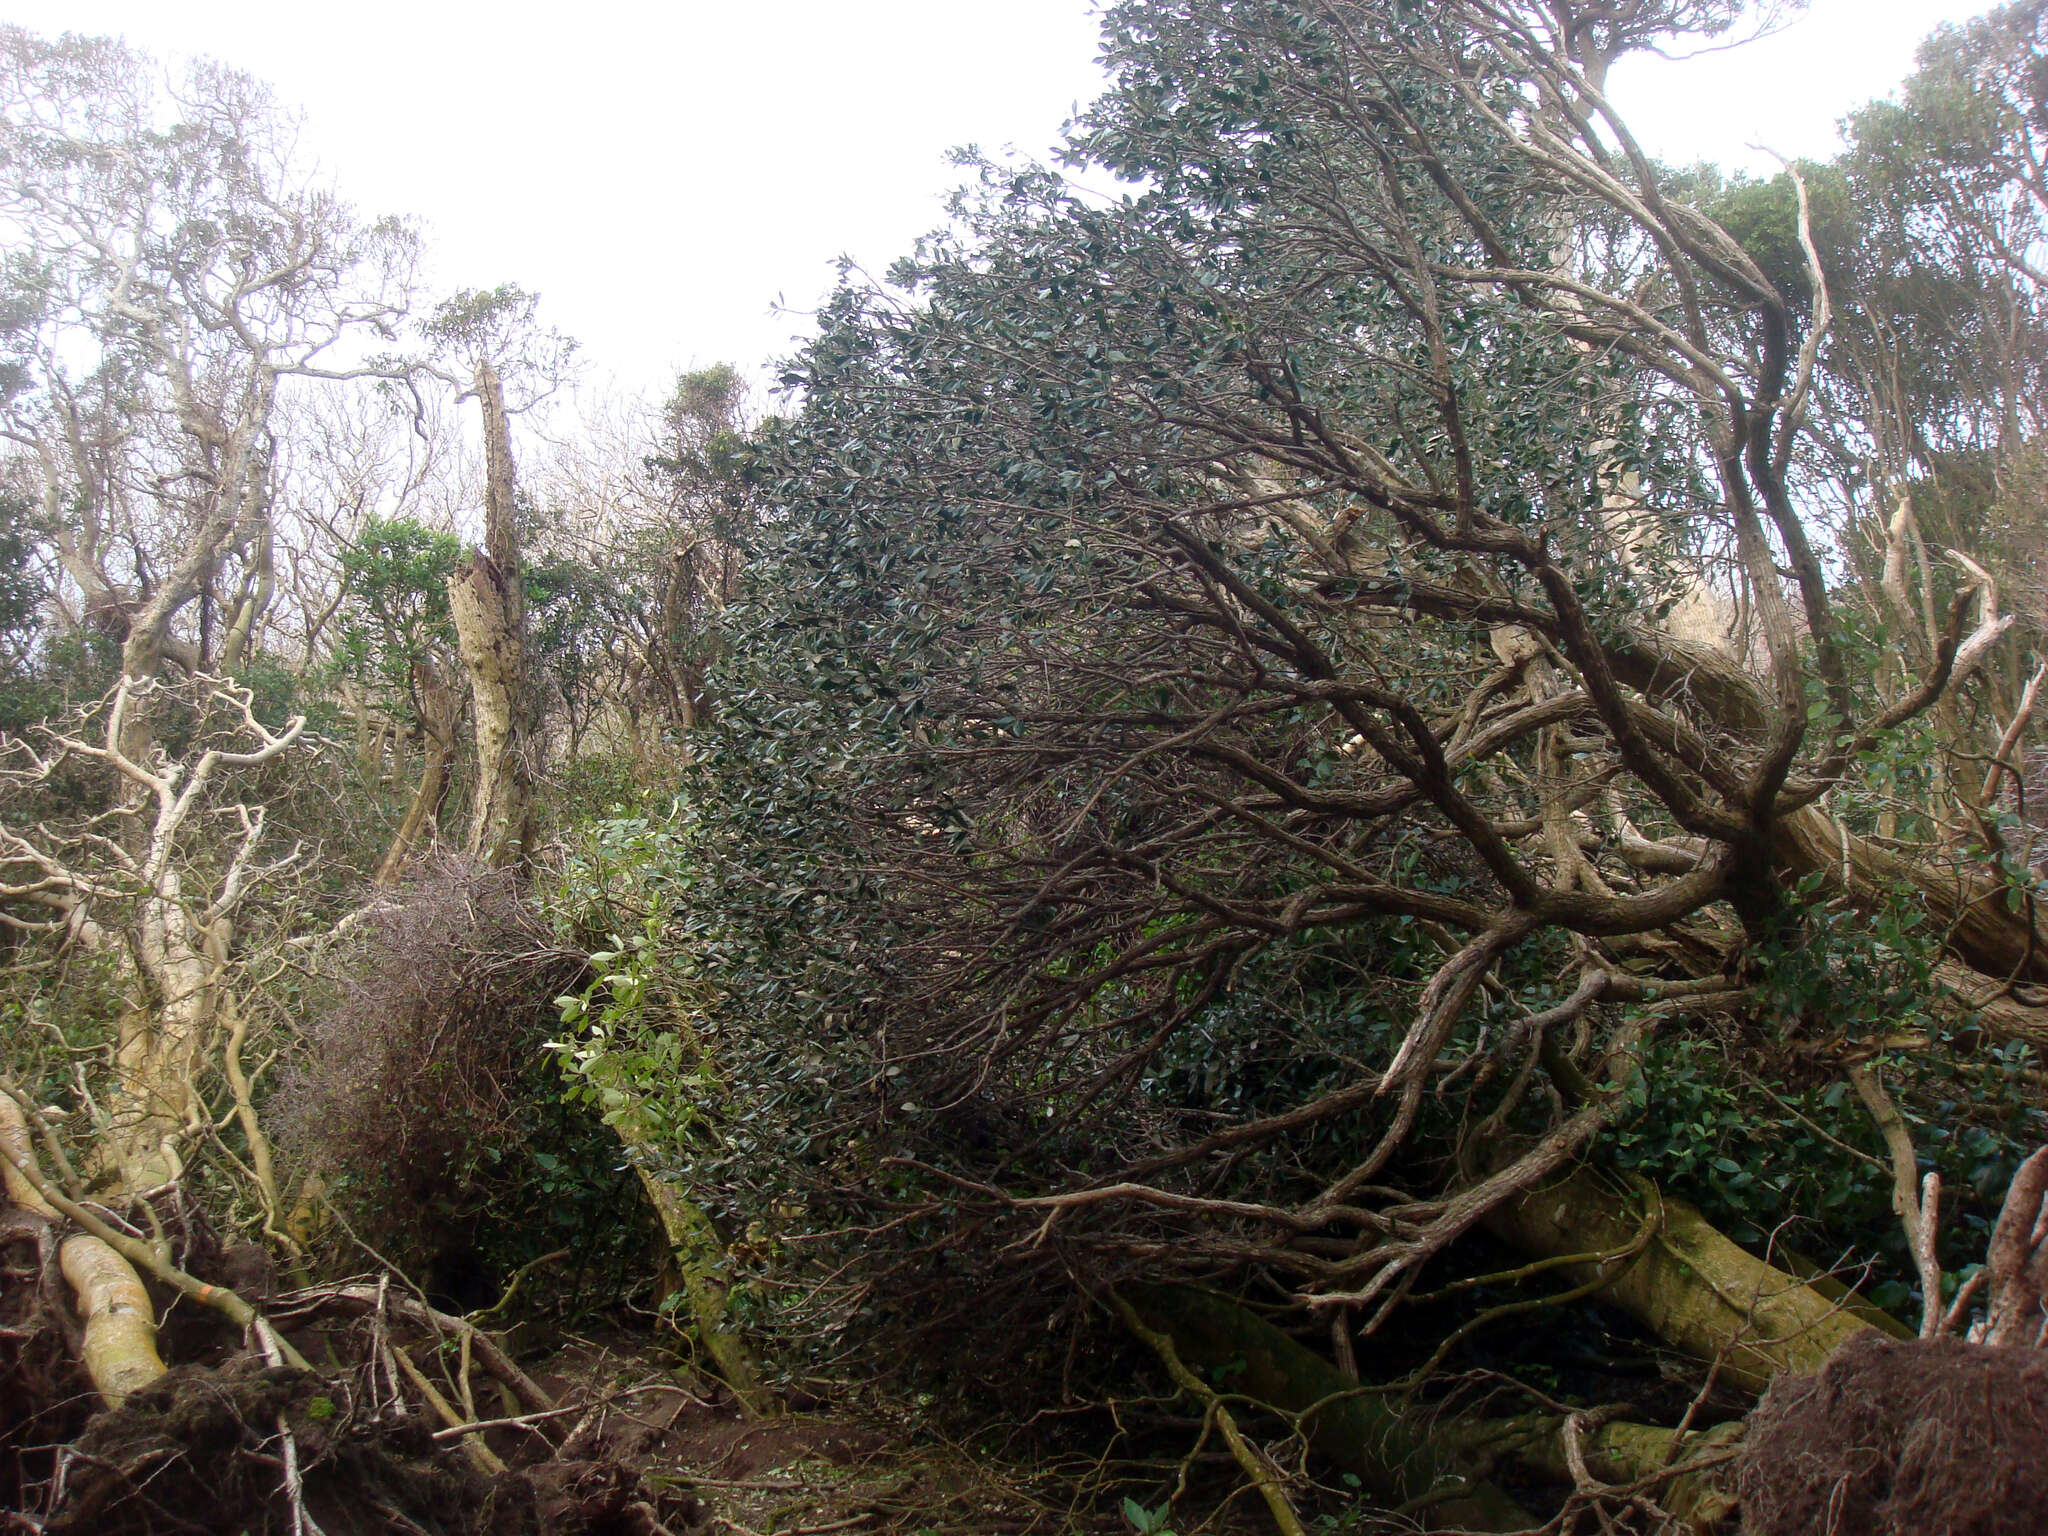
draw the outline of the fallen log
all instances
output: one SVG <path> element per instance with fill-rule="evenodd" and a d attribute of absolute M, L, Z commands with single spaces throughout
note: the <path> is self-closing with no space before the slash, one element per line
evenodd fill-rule
<path fill-rule="evenodd" d="M 86 1232 L 66 1237 L 59 1247 L 59 1263 L 84 1330 L 79 1358 L 102 1401 L 111 1408 L 164 1375 L 167 1368 L 157 1349 L 157 1330 L 153 1305 L 133 1265 L 105 1241 Z M 61 1213 L 47 1192 L 25 1115 L 11 1094 L 0 1091 L 0 1180 L 11 1203 L 48 1220 L 61 1220 Z"/>
<path fill-rule="evenodd" d="M 1388 1393 L 1361 1388 L 1316 1354 L 1233 1300 L 1194 1287 L 1131 1285 L 1121 1291 L 1147 1326 L 1171 1338 L 1182 1361 L 1218 1381 L 1219 1389 L 1295 1417 L 1308 1444 L 1329 1463 L 1355 1476 L 1378 1503 L 1390 1508 L 1427 1501 L 1425 1518 L 1438 1528 L 1501 1532 L 1528 1529 L 1538 1523 L 1492 1483 L 1468 1478 L 1426 1417 L 1396 1406 Z"/>
<path fill-rule="evenodd" d="M 1647 1189 L 1635 1197 L 1657 1202 L 1654 1232 L 1638 1257 L 1602 1283 L 1592 1294 L 1630 1314 L 1668 1344 L 1718 1368 L 1722 1381 L 1759 1394 L 1780 1371 L 1816 1371 L 1841 1345 L 1873 1328 L 1844 1297 L 1831 1298 L 1786 1270 L 1759 1260 L 1723 1235 L 1688 1203 Z M 1560 1265 L 1560 1275 L 1577 1284 L 1599 1279 L 1595 1256 L 1624 1247 L 1641 1228 L 1643 1214 L 1601 1174 L 1583 1167 L 1562 1180 L 1505 1202 L 1483 1218 L 1488 1230 L 1510 1246 L 1539 1259 L 1584 1259 Z"/>

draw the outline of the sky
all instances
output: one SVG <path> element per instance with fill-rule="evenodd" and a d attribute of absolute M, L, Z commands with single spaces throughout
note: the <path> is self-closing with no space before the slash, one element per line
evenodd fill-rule
<path fill-rule="evenodd" d="M 755 373 L 792 347 L 844 254 L 877 273 L 941 220 L 943 197 L 959 178 L 946 153 L 962 143 L 1041 156 L 1101 84 L 1091 0 L 654 0 L 650 3 L 399 0 L 282 4 L 275 0 L 0 0 L 0 18 L 37 30 L 118 34 L 161 57 L 207 54 L 265 79 L 305 113 L 304 143 L 346 195 L 366 212 L 417 215 L 429 238 L 431 279 L 441 292 L 513 281 L 542 295 L 544 316 L 580 341 L 594 381 L 633 391 L 662 389 L 680 368 L 730 360 Z M 1667 158 L 1767 168 L 1754 143 L 1791 157 L 1828 155 L 1842 112 L 1893 89 L 1911 67 L 1915 43 L 1937 23 L 1977 14 L 1989 0 L 1812 0 L 1807 15 L 1773 38 L 1682 62 L 1630 59 L 1617 66 L 1609 91 L 1644 144 Z"/>

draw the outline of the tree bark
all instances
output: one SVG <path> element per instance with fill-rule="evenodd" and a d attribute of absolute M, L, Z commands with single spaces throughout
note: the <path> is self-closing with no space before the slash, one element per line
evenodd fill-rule
<path fill-rule="evenodd" d="M 1959 963 L 1992 979 L 1992 990 L 2000 993 L 2013 982 L 2048 983 L 2048 915 L 2010 906 L 2007 887 L 1989 871 L 1946 861 L 1929 865 L 1852 833 L 1816 804 L 1776 819 L 1770 853 L 1781 872 L 1795 876 L 1821 873 L 1825 890 L 1868 912 L 1886 903 L 1901 886 L 1910 890 L 1944 937 L 1945 948 Z M 1770 703 L 1758 681 L 1734 659 L 1712 647 L 1690 643 L 1664 633 L 1637 631 L 1614 652 L 1619 678 L 1652 699 L 1690 704 L 1719 729 L 1750 738 L 1769 727 Z M 2006 1037 L 2048 1041 L 2048 1014 L 2021 1008 L 1984 1009 L 1986 1026 Z"/>
<path fill-rule="evenodd" d="M 154 1315 L 148 1294 L 132 1265 L 100 1238 L 80 1234 L 66 1238 L 60 1248 L 60 1267 L 71 1288 L 85 1329 L 80 1358 L 106 1406 L 117 1407 L 128 1397 L 165 1374 L 166 1367 L 157 1350 Z"/>
<path fill-rule="evenodd" d="M 532 753 L 536 741 L 525 652 L 522 570 L 514 522 L 514 469 L 509 446 L 509 428 L 501 383 L 489 363 L 478 363 L 474 388 L 483 410 L 486 447 L 486 544 L 447 578 L 451 612 L 473 698 L 478 757 L 477 780 L 467 843 L 470 852 L 495 868 L 521 863 L 530 850 Z"/>
<path fill-rule="evenodd" d="M 406 862 L 435 817 L 445 793 L 447 765 L 454 749 L 457 715 L 454 697 L 430 659 L 414 662 L 413 675 L 425 741 L 422 774 L 409 807 L 375 876 L 376 885 L 391 886 L 400 878 Z"/>
<path fill-rule="evenodd" d="M 1635 1317 L 1664 1341 L 1700 1360 L 1717 1364 L 1723 1381 L 1759 1393 L 1779 1371 L 1815 1371 L 1844 1343 L 1872 1327 L 1846 1298 L 1831 1299 L 1790 1273 L 1757 1259 L 1713 1228 L 1693 1205 L 1657 1194 L 1656 1229 L 1640 1255 L 1593 1294 Z M 1642 1218 L 1594 1172 L 1583 1168 L 1556 1184 L 1520 1196 L 1491 1212 L 1484 1223 L 1500 1239 L 1537 1258 L 1587 1257 L 1561 1267 L 1559 1275 L 1577 1285 L 1598 1277 L 1594 1256 L 1624 1248 L 1640 1231 Z"/>
<path fill-rule="evenodd" d="M 1724 1455 L 1741 1442 L 1744 1425 L 1734 1420 L 1688 1436 L 1681 1447 L 1676 1430 L 1626 1421 L 1602 1421 L 1587 1413 L 1577 1436 L 1580 1462 L 1589 1476 L 1609 1486 L 1629 1485 L 1665 1473 L 1686 1455 Z M 1567 1486 L 1579 1482 L 1569 1443 L 1573 1427 L 1566 1416 L 1539 1414 L 1506 1419 L 1453 1419 L 1439 1422 L 1438 1433 L 1477 1463 L 1489 1465 L 1505 1461 Z M 1658 1504 L 1679 1520 L 1682 1529 L 1698 1536 L 1725 1529 L 1738 1508 L 1731 1477 L 1717 1478 L 1706 1472 L 1681 1472 L 1653 1492 Z"/>

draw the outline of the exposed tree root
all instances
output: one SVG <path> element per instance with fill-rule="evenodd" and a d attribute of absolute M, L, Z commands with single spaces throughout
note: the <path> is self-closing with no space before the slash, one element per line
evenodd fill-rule
<path fill-rule="evenodd" d="M 618 1463 L 550 1460 L 484 1477 L 435 1442 L 416 1415 L 378 1413 L 344 1387 L 304 1372 L 243 1359 L 218 1370 L 182 1366 L 92 1422 L 64 1456 L 42 1520 L 51 1536 L 146 1536 L 175 1531 L 304 1532 L 433 1531 L 478 1536 L 656 1536 L 689 1514 L 693 1501 L 655 1494 Z M 294 1448 L 295 1478 L 282 1476 L 286 1437 Z"/>
<path fill-rule="evenodd" d="M 1848 1343 L 1818 1374 L 1780 1379 L 1752 1417 L 1738 1479 L 1746 1530 L 1756 1536 L 1798 1536 L 1826 1532 L 1872 1536 L 2026 1536 L 2048 1529 L 2048 1460 L 2039 1451 L 2048 1435 L 2048 1352 L 1967 1344 L 1947 1338 L 1902 1343 L 1871 1334 Z"/>

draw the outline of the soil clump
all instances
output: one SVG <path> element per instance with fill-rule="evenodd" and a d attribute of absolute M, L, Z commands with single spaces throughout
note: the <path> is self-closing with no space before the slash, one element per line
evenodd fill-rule
<path fill-rule="evenodd" d="M 1972 1344 L 1953 1339 L 1899 1341 L 1872 1334 L 1843 1347 L 1817 1374 L 1779 1379 L 1751 1416 L 1738 1478 L 1745 1531 L 1754 1536 L 2033 1536 L 2048 1527 L 2048 1379 L 2048 1351 Z"/>

